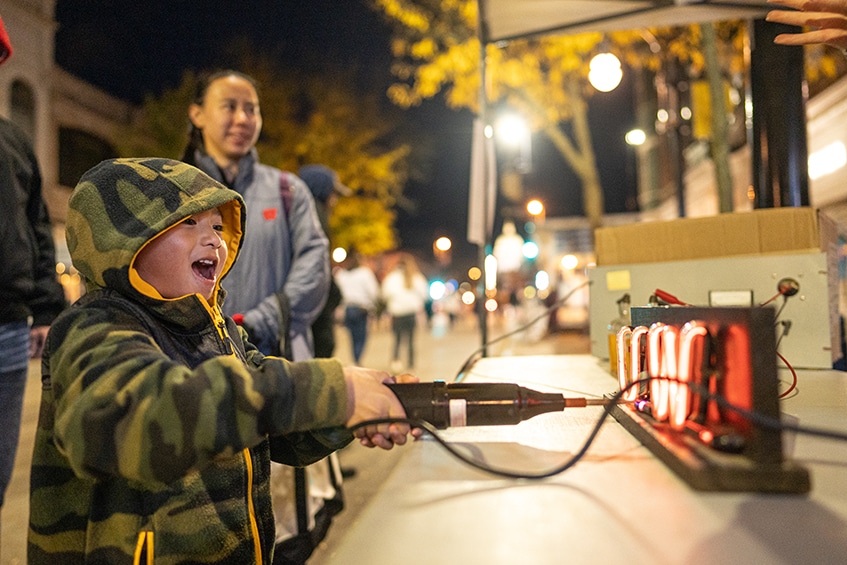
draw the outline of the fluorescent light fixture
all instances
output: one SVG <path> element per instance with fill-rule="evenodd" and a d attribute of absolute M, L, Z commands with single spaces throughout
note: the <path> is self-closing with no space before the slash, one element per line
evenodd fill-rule
<path fill-rule="evenodd" d="M 836 141 L 825 146 L 809 155 L 808 162 L 808 167 L 809 177 L 813 180 L 834 172 L 844 167 L 847 162 L 847 150 L 841 141 Z"/>

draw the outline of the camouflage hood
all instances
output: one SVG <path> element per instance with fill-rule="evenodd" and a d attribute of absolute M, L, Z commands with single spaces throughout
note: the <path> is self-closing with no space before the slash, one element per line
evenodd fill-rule
<path fill-rule="evenodd" d="M 229 271 L 237 256 L 243 232 L 244 214 L 243 201 L 238 193 L 227 188 L 198 169 L 182 162 L 157 158 L 105 160 L 83 175 L 70 198 L 66 232 L 67 244 L 75 267 L 84 278 L 88 291 L 108 286 L 128 296 L 151 295 L 138 286 L 139 276 L 132 274 L 132 263 L 140 249 L 149 241 L 191 215 L 217 208 L 222 212 L 224 228 L 223 237 L 228 248 L 228 256 L 221 277 Z"/>

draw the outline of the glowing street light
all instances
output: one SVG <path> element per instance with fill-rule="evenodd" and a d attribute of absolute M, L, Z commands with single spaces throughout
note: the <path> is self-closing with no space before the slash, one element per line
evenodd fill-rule
<path fill-rule="evenodd" d="M 536 273 L 535 280 L 535 286 L 540 292 L 549 288 L 550 280 L 549 275 L 545 270 L 541 270 Z"/>
<path fill-rule="evenodd" d="M 444 281 L 436 280 L 429 284 L 429 292 L 430 298 L 437 301 L 444 297 L 447 293 L 447 287 Z"/>
<path fill-rule="evenodd" d="M 332 260 L 336 263 L 342 263 L 347 257 L 347 251 L 342 247 L 336 247 L 332 252 Z"/>
<path fill-rule="evenodd" d="M 530 137 L 530 130 L 525 120 L 521 117 L 515 114 L 507 114 L 500 117 L 497 122 L 495 128 L 495 133 L 499 142 L 507 146 L 514 148 L 518 148 Z"/>
<path fill-rule="evenodd" d="M 542 224 L 546 217 L 546 210 L 544 205 L 539 199 L 533 199 L 527 202 L 526 207 L 527 212 L 532 216 L 532 221 L 536 224 Z"/>
<path fill-rule="evenodd" d="M 438 262 L 445 266 L 451 262 L 451 255 L 450 251 L 452 246 L 452 242 L 450 238 L 443 236 L 436 239 L 433 243 L 433 253 Z"/>
<path fill-rule="evenodd" d="M 524 117 L 516 113 L 506 113 L 499 116 L 496 121 L 494 130 L 498 143 L 507 150 L 504 155 L 505 160 L 504 164 L 511 174 L 525 174 L 531 171 L 532 151 L 532 134 L 530 126 Z"/>
<path fill-rule="evenodd" d="M 528 241 L 523 244 L 522 249 L 522 253 L 525 258 L 531 260 L 535 260 L 538 256 L 540 251 L 538 245 L 532 241 Z"/>
<path fill-rule="evenodd" d="M 526 208 L 528 213 L 534 217 L 540 216 L 544 211 L 544 205 L 540 200 L 536 199 L 532 199 L 527 203 Z"/>
<path fill-rule="evenodd" d="M 572 270 L 576 268 L 579 264 L 579 260 L 574 254 L 569 254 L 562 257 L 560 262 L 562 269 L 567 270 Z"/>
<path fill-rule="evenodd" d="M 629 131 L 625 134 L 625 139 L 626 143 L 632 146 L 643 146 L 647 139 L 646 133 L 644 130 L 636 128 Z"/>
<path fill-rule="evenodd" d="M 589 82 L 595 89 L 601 92 L 609 92 L 615 89 L 621 82 L 623 75 L 621 63 L 619 59 L 612 53 L 601 53 L 594 56 L 589 63 Z"/>

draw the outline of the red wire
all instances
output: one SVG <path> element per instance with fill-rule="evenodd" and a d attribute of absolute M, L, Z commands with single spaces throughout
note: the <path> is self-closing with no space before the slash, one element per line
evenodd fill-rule
<path fill-rule="evenodd" d="M 796 388 L 798 381 L 798 377 L 796 372 L 792 365 L 777 351 L 777 355 L 782 361 L 790 371 L 792 375 L 793 381 L 789 388 L 781 394 L 779 396 L 780 399 L 785 397 L 789 394 Z"/>
<path fill-rule="evenodd" d="M 793 379 L 792 383 L 786 391 L 779 395 L 780 399 L 785 397 L 795 390 L 798 383 L 798 377 L 796 371 L 790 363 L 777 351 L 777 355 L 790 371 Z M 668 303 L 686 306 L 690 305 L 667 292 L 660 289 L 656 289 L 654 294 L 660 299 Z M 759 305 L 760 307 L 768 304 L 783 295 L 788 289 L 781 290 L 771 298 Z"/>
<path fill-rule="evenodd" d="M 685 306 L 689 306 L 691 305 L 683 301 L 667 292 L 660 289 L 656 289 L 654 293 L 656 297 L 670 304 L 673 304 Z"/>
<path fill-rule="evenodd" d="M 782 291 L 782 290 L 772 297 L 766 301 L 760 304 L 759 307 L 764 306 L 772 302 L 784 294 L 788 289 L 784 290 L 786 291 Z"/>

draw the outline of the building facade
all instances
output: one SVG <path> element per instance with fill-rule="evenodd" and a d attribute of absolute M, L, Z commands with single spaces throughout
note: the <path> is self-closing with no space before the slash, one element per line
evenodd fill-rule
<path fill-rule="evenodd" d="M 58 67 L 54 62 L 55 0 L 4 0 L 0 12 L 13 47 L 13 55 L 0 70 L 0 115 L 10 119 L 28 133 L 32 141 L 41 170 L 44 196 L 56 232 L 57 252 L 60 261 L 67 258 L 63 233 L 69 195 L 79 176 L 102 159 L 116 157 L 115 141 L 130 123 L 136 110 L 132 105 L 113 97 Z"/>

